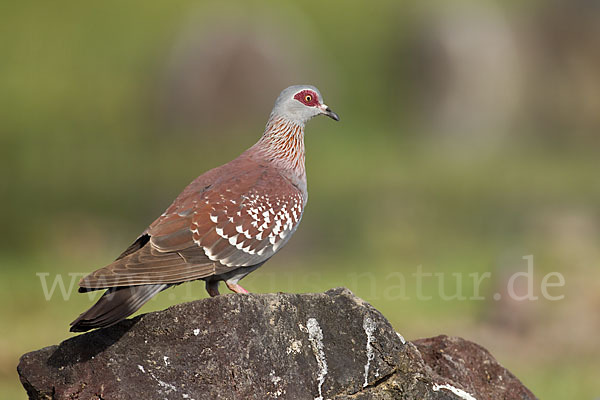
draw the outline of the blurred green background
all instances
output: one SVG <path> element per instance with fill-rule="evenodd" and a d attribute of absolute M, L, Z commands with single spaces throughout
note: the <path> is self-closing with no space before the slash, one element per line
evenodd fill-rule
<path fill-rule="evenodd" d="M 283 251 L 242 283 L 253 292 L 311 292 L 344 285 L 379 308 L 407 340 L 443 334 L 462 336 L 483 345 L 541 399 L 599 398 L 600 236 L 598 157 L 600 122 L 600 6 L 594 1 L 380 1 L 364 3 L 307 0 L 290 4 L 274 1 L 209 2 L 205 1 L 107 1 L 90 3 L 66 0 L 3 2 L 0 8 L 0 180 L 2 207 L 0 239 L 0 399 L 26 398 L 15 371 L 20 354 L 70 338 L 67 325 L 94 300 L 71 292 L 80 276 L 112 261 L 168 205 L 185 185 L 205 170 L 229 161 L 258 140 L 278 91 L 291 84 L 314 83 L 321 90 L 328 105 L 342 116 L 340 124 L 324 118 L 309 122 L 306 139 L 310 200 L 300 229 Z M 206 296 L 202 283 L 190 283 L 160 294 L 141 310 L 145 312 Z M 527 270 L 527 255 L 534 256 L 533 288 L 538 301 L 519 301 L 507 295 L 511 274 Z M 542 297 L 541 282 L 550 271 L 563 274 L 565 285 L 548 289 L 558 302 Z M 467 298 L 476 294 L 470 274 L 486 274 L 476 301 L 444 298 L 458 290 Z M 413 273 L 438 273 L 424 278 L 421 299 Z M 47 294 L 56 278 L 66 285 Z M 518 279 L 517 291 L 528 289 L 523 279 Z"/>

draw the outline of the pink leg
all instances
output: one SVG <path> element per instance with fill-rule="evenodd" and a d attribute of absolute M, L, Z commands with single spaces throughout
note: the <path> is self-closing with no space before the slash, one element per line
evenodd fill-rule
<path fill-rule="evenodd" d="M 249 293 L 248 291 L 238 284 L 234 283 L 231 283 L 227 281 L 225 281 L 226 284 L 228 288 L 232 291 L 236 293 L 241 293 L 245 294 Z"/>
<path fill-rule="evenodd" d="M 218 288 L 219 284 L 219 281 L 206 281 L 205 287 L 208 294 L 212 297 L 214 297 L 220 295 Z"/>

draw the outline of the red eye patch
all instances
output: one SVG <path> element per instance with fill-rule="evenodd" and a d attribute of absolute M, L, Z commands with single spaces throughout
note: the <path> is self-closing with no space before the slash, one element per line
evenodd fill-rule
<path fill-rule="evenodd" d="M 297 93 L 293 98 L 310 107 L 318 106 L 319 104 L 318 97 L 316 93 L 314 91 L 310 90 L 302 90 L 301 92 Z"/>

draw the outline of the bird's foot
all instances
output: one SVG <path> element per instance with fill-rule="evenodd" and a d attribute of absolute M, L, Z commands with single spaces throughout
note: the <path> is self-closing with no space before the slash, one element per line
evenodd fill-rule
<path fill-rule="evenodd" d="M 206 281 L 205 287 L 208 294 L 212 297 L 214 297 L 220 295 L 218 288 L 219 284 L 219 281 Z"/>
<path fill-rule="evenodd" d="M 226 281 L 225 282 L 228 288 L 232 291 L 236 293 L 240 293 L 245 294 L 250 293 L 240 285 L 236 283 L 233 283 Z"/>

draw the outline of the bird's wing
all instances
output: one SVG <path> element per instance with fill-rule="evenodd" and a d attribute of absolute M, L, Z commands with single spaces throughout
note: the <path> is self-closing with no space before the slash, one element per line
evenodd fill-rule
<path fill-rule="evenodd" d="M 227 178 L 221 179 L 196 191 L 187 190 L 147 230 L 144 234 L 113 263 L 92 273 L 81 280 L 80 285 L 85 291 L 111 287 L 147 284 L 174 284 L 229 272 L 236 268 L 257 265 L 267 260 L 289 239 L 299 223 L 303 209 L 304 200 L 300 191 L 277 172 L 264 168 L 259 168 Z"/>
<path fill-rule="evenodd" d="M 205 256 L 200 258 L 198 254 L 193 254 L 192 249 L 188 249 L 177 252 L 161 252 L 150 245 L 146 245 L 139 250 L 115 261 L 111 264 L 92 273 L 82 279 L 79 284 L 84 291 L 102 289 L 114 287 L 154 284 L 175 284 L 214 275 L 216 264 Z"/>
<path fill-rule="evenodd" d="M 179 251 L 195 246 L 211 260 L 217 263 L 217 274 L 232 268 L 251 266 L 264 262 L 274 254 L 290 237 L 295 230 L 301 218 L 304 202 L 303 193 L 276 171 L 264 167 L 249 169 L 230 178 L 220 180 L 204 190 L 202 194 L 191 199 L 180 201 L 186 206 L 172 207 L 147 229 L 152 246 L 163 252 Z"/>

